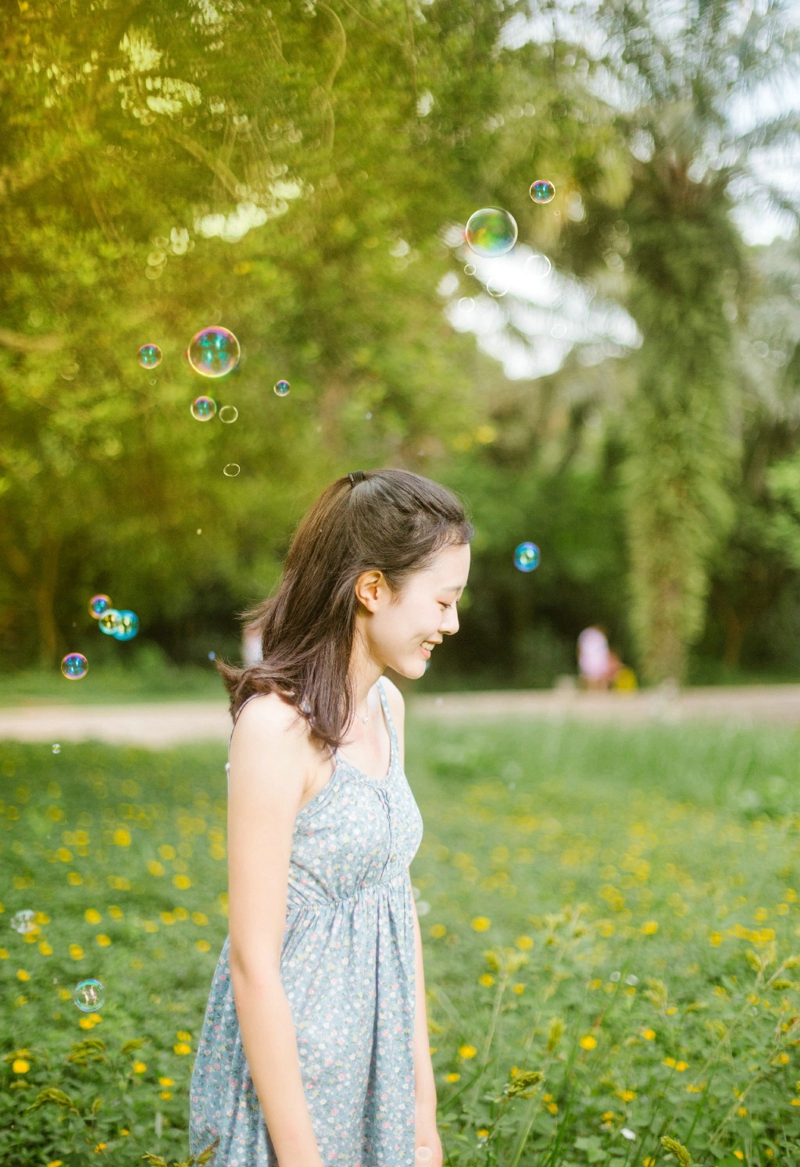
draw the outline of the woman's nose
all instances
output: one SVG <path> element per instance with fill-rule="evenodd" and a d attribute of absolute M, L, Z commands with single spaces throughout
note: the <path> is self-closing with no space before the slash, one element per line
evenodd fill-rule
<path fill-rule="evenodd" d="M 448 635 L 455 634 L 459 628 L 459 623 L 457 613 L 454 608 L 452 612 L 448 613 L 440 629 L 443 634 Z"/>

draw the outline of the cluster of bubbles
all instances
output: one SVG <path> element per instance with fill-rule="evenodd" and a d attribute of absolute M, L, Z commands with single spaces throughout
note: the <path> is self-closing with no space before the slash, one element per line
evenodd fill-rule
<path fill-rule="evenodd" d="M 73 993 L 73 1000 L 78 1009 L 86 1013 L 93 1012 L 102 1008 L 105 1002 L 105 989 L 103 984 L 95 978 L 87 978 L 77 985 Z"/>
<path fill-rule="evenodd" d="M 36 913 L 31 909 L 24 909 L 14 914 L 10 921 L 11 928 L 20 934 L 27 934 L 36 930 L 37 926 L 35 917 Z"/>
<path fill-rule="evenodd" d="M 103 633 L 121 641 L 132 640 L 138 634 L 139 622 L 137 615 L 129 610 L 118 610 L 113 607 L 111 600 L 107 595 L 99 594 L 91 598 L 88 606 L 90 615 L 98 622 L 98 626 Z"/>
<path fill-rule="evenodd" d="M 540 558 L 540 551 L 537 545 L 531 542 L 523 542 L 516 547 L 514 554 L 514 565 L 521 571 L 525 573 L 531 572 L 539 566 Z"/>
<path fill-rule="evenodd" d="M 483 258 L 497 258 L 510 252 L 516 244 L 518 236 L 518 228 L 514 217 L 506 210 L 494 207 L 488 207 L 475 211 L 470 217 L 465 228 L 465 241 L 472 251 Z M 546 204 L 552 201 L 556 193 L 554 185 L 549 180 L 536 180 L 531 185 L 529 191 L 531 199 L 538 204 Z M 474 274 L 475 270 L 474 265 L 466 265 L 465 270 L 466 274 Z"/>
<path fill-rule="evenodd" d="M 192 416 L 199 421 L 207 421 L 212 419 L 217 413 L 218 408 L 215 400 L 208 395 L 201 395 L 192 402 L 190 409 Z M 232 424 L 238 419 L 238 410 L 233 405 L 227 405 L 219 408 L 219 418 L 223 423 Z"/>

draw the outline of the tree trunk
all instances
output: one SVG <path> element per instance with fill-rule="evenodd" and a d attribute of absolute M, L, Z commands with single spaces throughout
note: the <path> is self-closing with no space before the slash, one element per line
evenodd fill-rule
<path fill-rule="evenodd" d="M 58 560 L 60 549 L 60 539 L 50 538 L 43 544 L 39 576 L 35 589 L 36 606 L 39 636 L 39 661 L 43 668 L 53 668 L 57 661 L 59 639 L 54 610 L 54 603 L 58 578 Z"/>

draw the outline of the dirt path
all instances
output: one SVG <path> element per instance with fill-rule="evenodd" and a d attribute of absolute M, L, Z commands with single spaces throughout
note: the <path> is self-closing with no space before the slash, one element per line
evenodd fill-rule
<path fill-rule="evenodd" d="M 585 693 L 556 690 L 459 693 L 407 697 L 408 718 L 450 721 L 508 717 L 592 720 L 630 724 L 651 721 L 678 723 L 688 720 L 723 720 L 742 726 L 768 722 L 800 726 L 800 685 L 726 687 L 722 688 L 696 688 L 677 693 L 654 691 L 630 694 Z M 161 748 L 183 743 L 210 741 L 226 742 L 231 726 L 225 702 L 186 702 L 76 706 L 21 705 L 0 710 L 0 738 L 21 741 L 73 742 L 87 740 Z"/>

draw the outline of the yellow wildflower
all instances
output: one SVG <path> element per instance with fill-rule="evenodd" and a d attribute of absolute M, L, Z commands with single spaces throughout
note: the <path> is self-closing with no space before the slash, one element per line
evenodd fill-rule
<path fill-rule="evenodd" d="M 175 1081 L 170 1078 L 166 1077 L 160 1077 L 158 1080 L 159 1085 L 165 1088 L 170 1087 L 175 1085 Z"/>
<path fill-rule="evenodd" d="M 94 1148 L 94 1152 L 99 1153 L 105 1150 L 108 1145 L 104 1142 L 99 1142 Z"/>
<path fill-rule="evenodd" d="M 70 957 L 74 960 L 81 960 L 84 954 L 82 948 L 76 944 L 71 944 L 68 949 Z"/>
<path fill-rule="evenodd" d="M 478 979 L 478 983 L 484 987 L 491 987 L 494 983 L 494 977 L 490 974 L 482 974 Z"/>
<path fill-rule="evenodd" d="M 195 947 L 201 952 L 206 952 L 210 951 L 211 947 L 209 942 L 201 939 L 195 942 Z"/>
<path fill-rule="evenodd" d="M 190 1032 L 186 1031 L 179 1031 L 175 1034 L 179 1041 L 191 1042 L 192 1036 Z"/>
<path fill-rule="evenodd" d="M 489 1131 L 485 1128 L 479 1128 L 476 1133 L 479 1137 L 484 1138 L 488 1137 Z"/>
<path fill-rule="evenodd" d="M 632 1090 L 625 1089 L 620 1091 L 619 1095 L 622 1100 L 626 1102 L 630 1102 L 636 1098 L 636 1092 Z"/>
<path fill-rule="evenodd" d="M 745 1117 L 748 1112 L 746 1107 L 742 1106 L 737 1109 L 737 1115 L 741 1117 Z"/>
<path fill-rule="evenodd" d="M 445 1075 L 445 1081 L 449 1083 L 457 1082 L 460 1078 L 460 1074 L 456 1073 L 449 1073 Z"/>
<path fill-rule="evenodd" d="M 53 954 L 53 950 L 49 943 L 45 941 L 41 941 L 38 946 L 41 954 L 47 956 Z"/>
<path fill-rule="evenodd" d="M 106 947 L 112 944 L 111 938 L 108 935 L 104 934 L 98 934 L 96 937 L 97 944 L 103 947 Z"/>
<path fill-rule="evenodd" d="M 429 929 L 429 935 L 433 938 L 440 938 L 444 936 L 447 930 L 445 925 L 441 924 L 434 924 Z"/>
<path fill-rule="evenodd" d="M 147 868 L 149 873 L 155 876 L 161 876 L 165 873 L 165 869 L 159 861 L 155 860 L 150 860 L 147 864 Z"/>
<path fill-rule="evenodd" d="M 551 1114 L 555 1115 L 558 1111 L 558 1105 L 554 1102 L 548 1102 L 544 1104 L 546 1108 Z"/>
<path fill-rule="evenodd" d="M 63 1167 L 63 1160 L 53 1160 L 48 1163 L 45 1167 Z"/>
<path fill-rule="evenodd" d="M 523 993 L 525 988 L 524 983 L 517 983 L 512 986 L 513 992 L 519 995 Z"/>
<path fill-rule="evenodd" d="M 593 991 L 602 988 L 602 979 L 598 978 L 593 978 L 588 984 L 588 989 Z"/>
<path fill-rule="evenodd" d="M 490 919 L 484 916 L 476 916 L 471 922 L 472 929 L 478 932 L 484 932 L 489 928 L 491 923 Z"/>
<path fill-rule="evenodd" d="M 187 1055 L 191 1053 L 191 1048 L 188 1044 L 183 1042 L 178 1042 L 180 1043 L 175 1044 L 173 1048 L 175 1054 L 180 1055 Z"/>
<path fill-rule="evenodd" d="M 160 1097 L 163 1099 L 168 1100 L 172 1098 L 172 1094 L 169 1090 L 165 1090 L 160 1092 Z"/>
<path fill-rule="evenodd" d="M 141 1061 L 135 1061 L 132 1068 L 134 1073 L 140 1074 L 146 1072 L 147 1068 L 147 1065 Z"/>
<path fill-rule="evenodd" d="M 714 947 L 718 947 L 722 943 L 723 937 L 721 933 L 717 931 L 712 931 L 709 936 L 709 941 L 710 945 Z"/>
<path fill-rule="evenodd" d="M 580 1040 L 578 1045 L 585 1050 L 593 1050 L 597 1045 L 597 1041 L 595 1037 L 591 1035 L 585 1035 Z"/>
<path fill-rule="evenodd" d="M 688 1062 L 678 1060 L 675 1065 L 676 1072 L 684 1072 L 688 1067 Z"/>
<path fill-rule="evenodd" d="M 90 908 L 85 911 L 84 916 L 86 921 L 91 924 L 96 924 L 100 923 L 102 918 L 100 913 L 95 909 Z"/>
<path fill-rule="evenodd" d="M 530 936 L 524 935 L 519 937 L 518 937 L 515 943 L 518 948 L 524 951 L 529 950 L 533 947 L 533 940 Z"/>
<path fill-rule="evenodd" d="M 744 1159 L 744 1155 L 742 1151 L 740 1150 L 734 1150 L 733 1153 L 738 1159 L 742 1160 Z"/>
<path fill-rule="evenodd" d="M 465 1044 L 460 1047 L 458 1051 L 460 1058 L 469 1059 L 475 1056 L 477 1052 L 477 1049 L 471 1045 Z"/>
<path fill-rule="evenodd" d="M 28 1072 L 30 1068 L 30 1063 L 22 1058 L 16 1058 L 12 1064 L 12 1069 L 14 1073 L 22 1074 Z"/>
<path fill-rule="evenodd" d="M 124 828 L 120 828 L 114 831 L 113 842 L 117 845 L 123 847 L 128 847 L 131 843 L 131 836 L 129 831 Z"/>
<path fill-rule="evenodd" d="M 643 1030 L 641 1035 L 645 1040 L 650 1041 L 654 1040 L 656 1037 L 656 1032 L 652 1028 L 648 1028 Z"/>
<path fill-rule="evenodd" d="M 657 921 L 651 920 L 644 922 L 641 926 L 641 932 L 645 935 L 653 935 L 658 931 L 659 925 Z"/>
<path fill-rule="evenodd" d="M 30 980 L 30 974 L 25 970 L 19 969 L 16 974 L 18 979 L 21 981 L 26 981 Z"/>
<path fill-rule="evenodd" d="M 180 890 L 185 890 L 191 886 L 191 881 L 188 876 L 181 874 L 173 876 L 173 885 Z"/>

